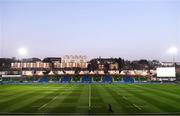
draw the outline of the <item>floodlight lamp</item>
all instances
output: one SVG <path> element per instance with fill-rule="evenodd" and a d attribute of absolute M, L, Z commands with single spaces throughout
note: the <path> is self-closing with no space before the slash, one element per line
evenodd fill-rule
<path fill-rule="evenodd" d="M 169 47 L 168 53 L 173 54 L 177 54 L 178 50 L 176 47 L 171 47 L 170 49 Z"/>
<path fill-rule="evenodd" d="M 21 56 L 26 56 L 27 54 L 27 49 L 23 48 L 19 48 L 18 50 L 18 54 Z"/>

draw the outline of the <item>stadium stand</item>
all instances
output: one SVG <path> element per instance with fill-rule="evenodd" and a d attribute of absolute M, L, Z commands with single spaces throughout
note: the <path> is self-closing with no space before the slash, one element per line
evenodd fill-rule
<path fill-rule="evenodd" d="M 100 82 L 101 81 L 101 77 L 93 77 L 93 81 L 96 82 Z"/>
<path fill-rule="evenodd" d="M 39 81 L 41 83 L 47 83 L 49 80 L 48 76 L 46 76 L 42 77 Z"/>
<path fill-rule="evenodd" d="M 102 78 L 102 82 L 105 83 L 112 83 L 112 77 L 108 76 L 106 76 Z"/>
<path fill-rule="evenodd" d="M 87 76 L 83 76 L 81 82 L 84 83 L 91 83 L 92 82 L 91 77 Z"/>
<path fill-rule="evenodd" d="M 72 81 L 77 82 L 81 81 L 80 80 L 80 77 L 76 76 L 74 77 L 72 77 Z"/>
<path fill-rule="evenodd" d="M 122 77 L 119 76 L 117 77 L 112 78 L 114 79 L 114 82 L 121 82 L 122 81 Z"/>
<path fill-rule="evenodd" d="M 51 76 L 50 79 L 51 77 L 51 81 L 56 82 L 58 82 L 60 77 L 56 76 Z"/>
<path fill-rule="evenodd" d="M 125 77 L 123 77 L 123 82 L 126 83 L 134 83 L 134 78 L 127 76 Z"/>
<path fill-rule="evenodd" d="M 70 77 L 65 76 L 60 79 L 59 80 L 60 83 L 70 83 L 71 79 Z"/>

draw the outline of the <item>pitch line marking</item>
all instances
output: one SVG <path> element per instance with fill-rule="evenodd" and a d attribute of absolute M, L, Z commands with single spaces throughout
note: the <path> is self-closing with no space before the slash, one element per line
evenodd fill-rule
<path fill-rule="evenodd" d="M 51 101 L 55 100 L 57 97 L 57 95 L 51 100 Z"/>
<path fill-rule="evenodd" d="M 143 109 L 139 106 L 135 104 L 133 104 L 133 106 L 140 110 L 141 110 Z"/>
<path fill-rule="evenodd" d="M 91 110 L 91 85 L 89 83 L 89 110 Z"/>
<path fill-rule="evenodd" d="M 51 99 L 51 100 L 40 107 L 37 109 L 39 110 L 45 107 L 51 102 L 56 99 L 58 95 L 56 95 L 56 96 Z"/>
<path fill-rule="evenodd" d="M 39 110 L 45 107 L 48 103 L 45 104 L 38 108 L 38 110 Z"/>
<path fill-rule="evenodd" d="M 123 96 L 123 99 L 127 100 L 129 99 L 125 96 Z"/>

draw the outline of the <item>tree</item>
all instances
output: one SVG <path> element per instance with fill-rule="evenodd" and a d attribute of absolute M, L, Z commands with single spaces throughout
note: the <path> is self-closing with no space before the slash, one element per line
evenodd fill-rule
<path fill-rule="evenodd" d="M 76 68 L 75 69 L 75 74 L 78 75 L 81 70 L 81 69 L 82 68 L 78 67 Z"/>
<path fill-rule="evenodd" d="M 109 69 L 109 65 L 110 64 L 106 63 L 104 65 L 104 73 L 107 74 Z"/>
<path fill-rule="evenodd" d="M 118 62 L 118 68 L 120 72 L 122 69 L 125 65 L 125 61 L 123 59 L 119 58 L 117 59 L 116 60 L 117 64 Z"/>
<path fill-rule="evenodd" d="M 149 65 L 149 63 L 146 59 L 142 59 L 137 62 L 140 64 Z"/>
<path fill-rule="evenodd" d="M 93 70 L 93 71 L 98 69 L 98 66 L 97 59 L 94 59 L 90 61 L 90 64 L 89 69 Z"/>
<path fill-rule="evenodd" d="M 87 69 L 89 72 L 92 71 L 91 64 L 89 63 L 87 67 Z"/>

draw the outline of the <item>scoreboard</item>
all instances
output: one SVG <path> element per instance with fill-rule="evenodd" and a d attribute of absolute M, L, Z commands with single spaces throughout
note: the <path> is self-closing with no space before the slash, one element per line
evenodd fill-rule
<path fill-rule="evenodd" d="M 157 77 L 176 77 L 176 74 L 175 67 L 159 67 L 161 68 L 157 68 Z"/>

